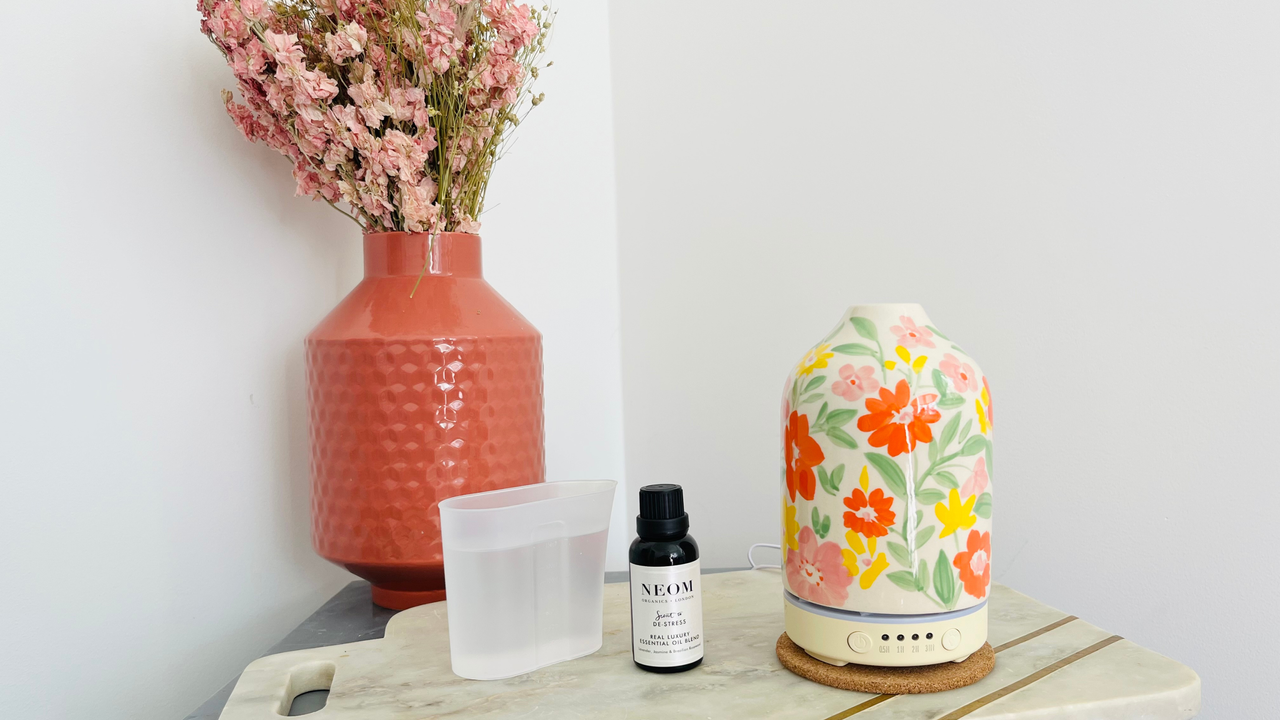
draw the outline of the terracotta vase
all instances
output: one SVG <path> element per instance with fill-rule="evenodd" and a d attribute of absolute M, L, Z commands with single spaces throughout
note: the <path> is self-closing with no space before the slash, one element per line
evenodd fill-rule
<path fill-rule="evenodd" d="M 305 338 L 312 456 L 312 536 L 316 553 L 372 583 L 374 603 L 395 610 L 444 599 L 445 593 L 438 502 L 453 496 L 544 482 L 541 334 L 481 277 L 481 238 L 468 233 L 442 233 L 431 244 L 426 233 L 377 233 L 364 236 L 365 279 Z"/>
<path fill-rule="evenodd" d="M 830 334 L 810 349 L 788 379 L 783 404 L 782 508 L 785 585 L 793 595 L 818 605 L 867 613 L 921 615 L 969 608 L 985 602 L 990 581 L 993 486 L 993 414 L 988 380 L 974 360 L 933 325 L 919 304 L 887 304 L 849 307 Z"/>

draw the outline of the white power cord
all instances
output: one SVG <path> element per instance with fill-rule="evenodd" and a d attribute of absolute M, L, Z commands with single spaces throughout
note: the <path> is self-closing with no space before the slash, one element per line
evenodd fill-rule
<path fill-rule="evenodd" d="M 757 564 L 753 557 L 753 553 L 756 548 L 763 547 L 774 549 L 781 550 L 780 544 L 762 543 L 754 543 L 748 550 L 748 560 L 752 570 L 759 569 L 765 569 L 772 568 L 781 569 L 781 564 Z"/>

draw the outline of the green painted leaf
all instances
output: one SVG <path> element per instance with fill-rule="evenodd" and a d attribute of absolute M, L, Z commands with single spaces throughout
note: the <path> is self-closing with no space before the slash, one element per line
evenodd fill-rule
<path fill-rule="evenodd" d="M 891 541 L 886 543 L 890 554 L 899 564 L 909 568 L 913 566 L 910 556 L 905 546 Z"/>
<path fill-rule="evenodd" d="M 885 576 L 901 589 L 909 591 L 916 591 L 917 587 L 913 573 L 909 571 L 894 571 Z"/>
<path fill-rule="evenodd" d="M 960 407 L 965 404 L 965 399 L 961 395 L 954 393 L 950 393 L 938 401 L 935 406 L 941 409 L 952 409 Z"/>
<path fill-rule="evenodd" d="M 917 568 L 915 575 L 915 580 L 917 588 L 920 592 L 928 592 L 930 588 L 930 578 L 927 560 L 921 559 Z"/>
<path fill-rule="evenodd" d="M 921 503 L 930 506 L 934 505 L 946 499 L 946 495 L 940 490 L 931 488 L 920 490 L 917 494 L 917 500 Z"/>
<path fill-rule="evenodd" d="M 944 340 L 950 342 L 949 338 L 940 332 L 934 327 L 930 325 L 924 326 L 931 331 L 935 335 Z"/>
<path fill-rule="evenodd" d="M 923 510 L 917 510 L 915 519 L 915 523 L 916 527 L 920 527 L 922 523 L 923 519 L 923 514 L 924 516 Z"/>
<path fill-rule="evenodd" d="M 944 605 L 951 606 L 955 600 L 955 585 L 950 563 L 945 551 L 940 551 L 933 573 L 933 584 L 939 599 Z"/>
<path fill-rule="evenodd" d="M 858 409 L 839 409 L 831 412 L 827 418 L 825 425 L 829 428 L 839 428 L 846 425 L 858 415 Z"/>
<path fill-rule="evenodd" d="M 836 346 L 831 348 L 832 352 L 839 354 L 853 356 L 862 356 L 877 357 L 877 352 L 872 348 L 862 344 L 856 343 L 849 343 Z"/>
<path fill-rule="evenodd" d="M 820 518 L 818 510 L 816 506 L 811 508 L 811 525 L 816 532 L 820 526 Z"/>
<path fill-rule="evenodd" d="M 821 530 L 818 534 L 823 538 L 827 537 L 830 530 L 831 524 L 831 520 L 830 516 L 824 516 L 822 520 L 822 526 Z"/>
<path fill-rule="evenodd" d="M 993 443 L 987 440 L 985 444 L 985 453 L 986 467 L 990 481 L 994 482 L 995 476 L 993 457 Z"/>
<path fill-rule="evenodd" d="M 934 442 L 929 443 L 928 448 L 928 457 L 930 464 L 935 463 L 942 450 L 942 444 L 935 438 Z M 921 484 L 918 480 L 917 487 Z"/>
<path fill-rule="evenodd" d="M 837 444 L 850 449 L 858 449 L 858 444 L 855 439 L 843 430 L 837 427 L 830 427 L 824 432 L 828 437 Z"/>
<path fill-rule="evenodd" d="M 893 493 L 900 497 L 905 497 L 907 493 L 906 480 L 902 470 L 893 459 L 881 454 L 868 452 L 865 456 L 867 460 L 876 470 Z"/>
<path fill-rule="evenodd" d="M 967 438 L 972 428 L 973 423 L 973 419 L 969 419 L 963 427 L 959 436 L 958 440 L 962 442 Z"/>
<path fill-rule="evenodd" d="M 981 435 L 971 437 L 967 440 L 960 451 L 960 455 L 965 456 L 969 456 L 977 454 L 985 449 L 987 442 L 985 437 Z"/>
<path fill-rule="evenodd" d="M 953 343 L 952 346 L 953 349 L 962 354 L 968 354 L 959 347 L 959 346 Z"/>
<path fill-rule="evenodd" d="M 814 427 L 822 426 L 826 414 L 828 410 L 828 403 L 824 402 L 821 407 L 817 416 L 814 422 Z"/>
<path fill-rule="evenodd" d="M 867 318 L 857 317 L 853 317 L 849 319 L 858 334 L 864 338 L 873 341 L 878 341 L 878 332 L 874 323 Z"/>
<path fill-rule="evenodd" d="M 973 509 L 974 513 L 978 516 L 985 519 L 990 519 L 992 512 L 992 505 L 993 499 L 991 493 L 983 493 L 977 500 Z"/>
<path fill-rule="evenodd" d="M 959 422 L 961 418 L 960 414 L 955 414 L 944 427 L 938 442 L 939 445 L 944 448 L 954 440 L 959 428 Z"/>
<path fill-rule="evenodd" d="M 916 534 L 915 538 L 917 549 L 923 547 L 932 537 L 935 531 L 935 527 L 931 525 L 919 529 Z"/>
<path fill-rule="evenodd" d="M 932 372 L 932 377 L 934 386 L 938 391 L 940 395 L 945 396 L 949 394 L 949 385 L 947 379 L 940 369 L 935 368 Z"/>
<path fill-rule="evenodd" d="M 799 404 L 806 404 L 817 400 L 823 397 L 823 393 L 815 393 L 808 396 L 801 400 Z"/>
<path fill-rule="evenodd" d="M 829 494 L 838 496 L 840 493 L 839 489 L 845 471 L 845 467 L 842 463 L 829 474 L 822 465 L 818 467 L 818 479 L 821 486 Z"/>
<path fill-rule="evenodd" d="M 822 386 L 826 380 L 826 376 L 819 375 L 812 378 L 804 388 L 803 393 L 809 393 Z"/>
<path fill-rule="evenodd" d="M 932 474 L 938 484 L 948 489 L 959 489 L 959 484 L 957 478 L 949 471 L 939 471 Z"/>

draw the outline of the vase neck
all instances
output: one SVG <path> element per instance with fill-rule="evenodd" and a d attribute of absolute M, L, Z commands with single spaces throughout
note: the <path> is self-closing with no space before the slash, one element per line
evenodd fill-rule
<path fill-rule="evenodd" d="M 921 305 L 912 303 L 891 303 L 889 304 L 879 304 L 857 305 L 849 307 L 845 313 L 845 318 L 856 317 L 864 317 L 879 325 L 889 326 L 899 324 L 903 316 L 911 318 L 917 323 L 922 325 L 931 323 L 929 319 Z"/>
<path fill-rule="evenodd" d="M 424 272 L 429 276 L 482 277 L 481 244 L 478 234 L 448 232 L 437 234 L 433 243 L 429 233 L 389 232 L 364 235 L 364 257 L 365 277 L 416 276 Z"/>

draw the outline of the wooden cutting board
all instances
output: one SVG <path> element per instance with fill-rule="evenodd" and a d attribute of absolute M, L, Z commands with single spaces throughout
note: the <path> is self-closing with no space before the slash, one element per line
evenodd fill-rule
<path fill-rule="evenodd" d="M 634 667 L 631 660 L 627 584 L 612 584 L 605 587 L 604 645 L 596 654 L 502 681 L 469 681 L 450 672 L 445 601 L 400 612 L 389 622 L 384 639 L 272 655 L 254 662 L 243 673 L 221 716 L 222 720 L 278 720 L 297 693 L 330 687 L 326 708 L 307 716 L 316 720 L 418 720 L 424 718 L 624 718 L 792 718 L 838 720 L 849 717 L 930 719 L 991 718 L 1048 720 L 1086 717 L 1101 720 L 1141 717 L 1151 720 L 1192 718 L 1199 709 L 1200 681 L 1194 671 L 1000 585 L 994 585 L 990 605 L 989 643 L 999 651 L 994 672 L 967 688 L 929 695 L 875 696 L 830 688 L 802 679 L 780 666 L 774 647 L 783 628 L 781 580 L 777 569 L 703 575 L 706 658 L 698 669 L 675 675 L 650 674 Z"/>

